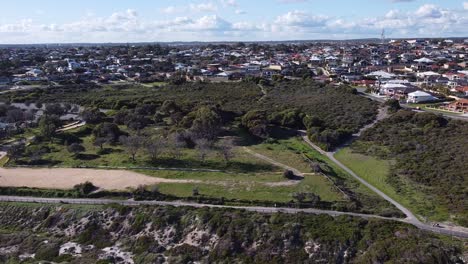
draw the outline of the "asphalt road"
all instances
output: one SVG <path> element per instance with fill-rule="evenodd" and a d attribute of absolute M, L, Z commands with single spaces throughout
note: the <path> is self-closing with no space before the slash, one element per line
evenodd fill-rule
<path fill-rule="evenodd" d="M 201 204 L 177 201 L 170 202 L 166 201 L 145 201 L 123 200 L 99 199 L 80 199 L 58 198 L 21 197 L 17 196 L 0 196 L 0 202 L 14 202 L 33 203 L 56 204 L 78 204 L 97 205 L 118 204 L 126 206 L 139 206 L 143 205 L 158 206 L 190 207 L 197 208 L 202 208 L 206 207 L 210 208 L 231 209 L 236 209 L 268 214 L 275 213 L 298 214 L 298 213 L 313 214 L 326 214 L 334 217 L 346 215 L 345 216 L 359 217 L 369 219 L 373 218 L 390 221 L 395 221 L 412 224 L 420 229 L 437 233 L 447 235 L 463 238 L 468 238 L 468 233 L 461 232 L 444 229 L 422 224 L 415 224 L 405 219 L 391 218 L 373 215 L 345 212 L 321 210 L 319 209 L 303 209 L 289 208 L 267 207 L 228 206 L 224 205 Z"/>
<path fill-rule="evenodd" d="M 442 115 L 443 117 L 453 119 L 465 121 L 468 121 L 468 117 L 463 116 L 459 116 L 446 114 L 439 112 L 435 112 L 422 109 L 423 110 L 416 110 L 413 108 L 407 105 L 403 104 L 401 104 L 401 107 L 407 109 L 420 112 L 426 112 L 433 113 L 438 115 Z M 376 97 L 360 92 L 359 95 L 381 103 L 384 103 L 385 101 L 384 99 Z"/>
<path fill-rule="evenodd" d="M 468 238 L 468 232 L 462 231 L 458 231 L 450 230 L 443 226 L 436 227 L 422 222 L 408 209 L 384 193 L 360 177 L 350 169 L 334 157 L 335 152 L 326 152 L 309 140 L 305 131 L 298 131 L 305 142 L 321 154 L 327 156 L 331 160 L 337 165 L 348 173 L 357 180 L 377 194 L 387 201 L 391 203 L 406 215 L 405 219 L 400 221 L 411 224 L 421 229 L 437 233 L 455 236 L 464 238 Z"/>

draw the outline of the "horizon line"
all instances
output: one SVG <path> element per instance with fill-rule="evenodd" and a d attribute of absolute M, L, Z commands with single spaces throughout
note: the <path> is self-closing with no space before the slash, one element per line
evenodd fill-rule
<path fill-rule="evenodd" d="M 339 39 L 303 39 L 281 40 L 243 40 L 245 41 L 237 40 L 227 40 L 223 41 L 219 40 L 213 41 L 176 41 L 178 40 L 170 41 L 147 41 L 113 42 L 50 42 L 28 43 L 0 43 L 0 46 L 21 46 L 44 45 L 118 45 L 141 44 L 173 44 L 177 43 L 184 44 L 190 44 L 197 43 L 201 44 L 220 43 L 267 43 L 302 42 L 335 42 L 358 41 L 380 41 L 380 38 L 371 37 L 369 38 L 361 38 Z M 390 38 L 386 39 L 387 43 L 390 40 L 399 40 L 422 39 L 468 39 L 468 36 L 464 37 L 408 37 Z"/>

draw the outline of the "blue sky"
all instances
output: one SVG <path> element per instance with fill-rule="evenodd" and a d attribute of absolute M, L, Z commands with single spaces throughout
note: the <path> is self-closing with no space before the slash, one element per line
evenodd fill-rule
<path fill-rule="evenodd" d="M 468 37 L 468 1 L 460 0 L 429 1 L 421 0 L 326 0 L 201 0 L 83 0 L 77 1 L 39 0 L 15 0 L 2 3 L 0 22 L 0 43 L 41 43 L 64 42 L 120 42 L 161 41 L 216 41 L 322 39 L 341 39 L 378 37 L 382 29 L 385 29 L 389 38 L 405 37 L 442 37 L 455 36 Z"/>

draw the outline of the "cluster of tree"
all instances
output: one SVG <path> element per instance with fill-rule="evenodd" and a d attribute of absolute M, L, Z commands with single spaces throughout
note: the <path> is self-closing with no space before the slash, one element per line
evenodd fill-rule
<path fill-rule="evenodd" d="M 429 113 L 417 113 L 401 110 L 389 118 L 384 120 L 374 127 L 364 132 L 360 141 L 367 144 L 356 144 L 356 148 L 360 146 L 369 146 L 357 151 L 370 152 L 386 159 L 396 159 L 396 163 L 392 169 L 392 176 L 390 180 L 397 190 L 400 184 L 397 176 L 405 177 L 417 183 L 429 187 L 431 196 L 436 195 L 441 203 L 446 205 L 452 213 L 464 214 L 464 223 L 468 224 L 468 217 L 466 207 L 468 179 L 468 146 L 467 142 L 468 134 L 468 123 L 463 121 L 451 120 Z M 375 151 L 375 145 L 384 147 L 389 151 Z"/>
<path fill-rule="evenodd" d="M 285 81 L 278 83 L 273 87 L 268 89 L 268 94 L 265 100 L 261 100 L 261 107 L 266 110 L 269 115 L 269 122 L 273 124 L 294 128 L 304 128 L 308 130 L 311 140 L 321 144 L 325 149 L 332 149 L 346 140 L 352 133 L 357 132 L 359 128 L 372 121 L 375 117 L 377 113 L 377 105 L 368 99 L 360 97 L 356 94 L 356 90 L 346 86 L 336 87 L 315 83 L 310 80 L 304 80 L 300 81 Z"/>
<path fill-rule="evenodd" d="M 270 83 L 257 79 L 234 83 L 207 83 L 193 82 L 176 85 L 169 85 L 159 88 L 137 87 L 120 87 L 100 89 L 95 87 L 77 86 L 72 87 L 34 91 L 24 95 L 20 92 L 2 96 L 9 97 L 9 100 L 21 100 L 21 96 L 27 96 L 29 101 L 34 98 L 44 102 L 57 100 L 72 101 L 90 107 L 120 110 L 113 121 L 118 124 L 125 124 L 136 131 L 152 123 L 160 123 L 170 119 L 172 125 L 187 128 L 193 125 L 192 121 L 197 114 L 200 115 L 211 112 L 200 107 L 216 105 L 216 113 L 222 116 L 223 122 L 232 121 L 236 117 L 243 117 L 243 125 L 253 134 L 262 138 L 268 137 L 268 126 L 273 125 L 294 128 L 308 129 L 312 139 L 322 144 L 327 148 L 332 148 L 344 141 L 350 135 L 364 125 L 371 122 L 375 117 L 377 110 L 376 104 L 368 99 L 356 95 L 356 90 L 345 86 L 340 87 L 328 86 L 316 83 L 309 79 L 296 81 L 286 80 Z M 200 109 L 200 113 L 196 113 L 193 109 Z M 90 121 L 95 117 L 91 114 Z"/>
<path fill-rule="evenodd" d="M 155 139 L 137 135 L 129 136 L 121 136 L 119 139 L 120 144 L 124 147 L 125 151 L 129 154 L 133 161 L 136 161 L 136 156 L 140 151 L 144 151 L 151 159 L 154 163 L 163 154 L 169 155 L 176 159 L 180 159 L 182 155 L 182 150 L 190 146 L 196 149 L 201 162 L 205 162 L 209 155 L 215 153 L 224 159 L 225 163 L 229 163 L 234 156 L 232 140 L 227 139 L 216 141 L 203 138 L 193 137 L 193 134 L 176 132 L 170 135 L 165 139 Z"/>

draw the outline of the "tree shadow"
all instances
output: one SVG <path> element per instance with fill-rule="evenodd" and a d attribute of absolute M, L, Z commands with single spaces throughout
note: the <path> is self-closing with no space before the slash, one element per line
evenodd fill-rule
<path fill-rule="evenodd" d="M 76 159 L 88 161 L 90 160 L 94 160 L 100 157 L 99 155 L 93 154 L 83 154 L 81 153 L 76 155 Z"/>
<path fill-rule="evenodd" d="M 267 164 L 259 164 L 245 163 L 236 161 L 232 161 L 228 163 L 223 162 L 219 162 L 211 160 L 207 160 L 203 163 L 201 160 L 193 159 L 187 159 L 183 160 L 166 157 L 162 157 L 148 163 L 155 167 L 176 168 L 190 168 L 209 169 L 242 173 L 270 172 L 275 170 L 274 166 Z"/>

